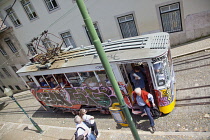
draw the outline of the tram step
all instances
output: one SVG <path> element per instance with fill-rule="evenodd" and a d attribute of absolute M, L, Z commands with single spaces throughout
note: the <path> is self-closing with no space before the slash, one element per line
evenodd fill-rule
<path fill-rule="evenodd" d="M 132 113 L 136 115 L 139 114 L 141 114 L 143 112 L 139 109 L 141 108 L 137 105 L 139 104 L 134 104 L 132 108 Z"/>

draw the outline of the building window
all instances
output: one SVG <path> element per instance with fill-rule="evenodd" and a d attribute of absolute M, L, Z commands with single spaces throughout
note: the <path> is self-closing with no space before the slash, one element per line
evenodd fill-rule
<path fill-rule="evenodd" d="M 32 56 L 33 56 L 37 54 L 37 52 L 33 45 L 32 44 L 28 44 L 26 45 Z"/>
<path fill-rule="evenodd" d="M 46 38 L 42 40 L 42 44 L 44 45 L 45 49 L 51 48 L 52 47 L 52 43 L 51 43 L 50 39 Z"/>
<path fill-rule="evenodd" d="M 45 2 L 47 6 L 49 11 L 51 11 L 57 9 L 59 7 L 56 1 L 57 0 L 45 0 Z"/>
<path fill-rule="evenodd" d="M 17 50 L 13 43 L 12 42 L 8 37 L 7 39 L 5 39 L 6 44 L 7 44 L 13 53 L 17 52 Z"/>
<path fill-rule="evenodd" d="M 11 66 L 14 71 L 18 77 L 20 76 L 16 73 L 18 70 L 16 66 Z"/>
<path fill-rule="evenodd" d="M 4 50 L 2 46 L 0 46 L 0 50 L 3 55 L 6 56 L 7 54 L 5 50 Z"/>
<path fill-rule="evenodd" d="M 15 86 L 17 90 L 21 90 L 21 88 L 19 86 L 15 85 Z"/>
<path fill-rule="evenodd" d="M 8 85 L 9 88 L 13 90 L 15 89 L 10 85 Z"/>
<path fill-rule="evenodd" d="M 161 20 L 162 24 L 163 31 L 166 32 L 170 33 L 182 31 L 182 25 L 181 16 L 180 3 L 178 2 L 179 3 L 175 3 L 168 5 L 159 7 Z"/>
<path fill-rule="evenodd" d="M 17 27 L 21 25 L 21 23 L 16 14 L 12 8 L 8 8 L 6 11 L 6 12 L 13 23 L 15 27 Z"/>
<path fill-rule="evenodd" d="M 98 36 L 101 42 L 103 42 L 102 39 L 101 35 L 99 31 L 98 27 L 96 23 L 94 23 L 94 26 Z M 90 34 L 86 26 L 85 25 L 85 29 L 91 44 L 93 45 L 93 42 L 90 36 Z"/>
<path fill-rule="evenodd" d="M 11 77 L 11 74 L 8 72 L 6 68 L 2 68 L 2 69 L 7 76 L 10 77 Z"/>
<path fill-rule="evenodd" d="M 74 49 L 76 46 L 72 37 L 72 36 L 69 31 L 68 32 L 62 33 L 61 36 L 66 46 L 66 47 L 73 46 Z"/>
<path fill-rule="evenodd" d="M 0 76 L 1 78 L 5 78 L 3 74 L 0 72 Z"/>
<path fill-rule="evenodd" d="M 3 93 L 5 91 L 0 87 L 0 89 Z"/>
<path fill-rule="evenodd" d="M 126 38 L 136 36 L 138 35 L 137 30 L 134 19 L 133 14 L 128 14 L 130 15 L 127 15 L 120 17 L 117 18 L 120 28 L 123 38 Z"/>
<path fill-rule="evenodd" d="M 21 3 L 27 14 L 30 20 L 32 20 L 38 17 L 30 1 L 28 0 L 22 0 Z"/>

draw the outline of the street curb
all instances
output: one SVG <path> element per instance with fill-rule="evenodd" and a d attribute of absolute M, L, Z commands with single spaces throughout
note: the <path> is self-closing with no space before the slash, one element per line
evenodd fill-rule
<path fill-rule="evenodd" d="M 138 130 L 138 134 L 141 135 L 145 135 L 162 136 L 210 136 L 210 132 L 170 132 L 156 131 L 155 133 L 151 134 L 151 133 L 146 131 Z M 45 134 L 45 132 L 50 130 L 50 128 L 61 130 L 65 130 L 74 131 L 72 132 L 76 131 L 76 128 L 70 127 L 62 127 L 56 126 L 42 125 L 38 125 L 42 128 L 44 128 L 43 131 L 45 131 L 41 134 L 40 135 L 44 136 Z M 21 128 L 21 126 L 29 126 L 27 127 L 35 129 L 33 125 L 31 124 L 18 123 L 10 122 L 3 122 L 5 123 L 0 122 L 0 124 L 3 124 L 1 128 L 0 129 L 1 130 L 7 125 L 17 125 L 16 128 Z M 111 130 L 99 129 L 99 132 L 102 133 L 116 133 L 120 134 L 118 133 L 128 134 L 132 134 L 130 130 Z M 23 129 L 22 131 L 24 131 Z"/>
<path fill-rule="evenodd" d="M 173 60 L 175 58 L 182 57 L 183 56 L 192 54 L 203 51 L 208 50 L 210 49 L 210 47 L 205 47 L 207 48 L 204 48 L 197 50 L 185 53 L 178 55 L 172 56 Z"/>

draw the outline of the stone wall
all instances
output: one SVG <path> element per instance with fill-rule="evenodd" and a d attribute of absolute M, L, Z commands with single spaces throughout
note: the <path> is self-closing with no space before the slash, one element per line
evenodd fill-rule
<path fill-rule="evenodd" d="M 171 33 L 170 36 L 171 45 L 173 46 L 190 41 L 206 36 L 210 35 L 210 11 L 204 11 L 204 12 L 193 14 L 187 15 L 183 22 L 184 23 L 183 32 Z"/>

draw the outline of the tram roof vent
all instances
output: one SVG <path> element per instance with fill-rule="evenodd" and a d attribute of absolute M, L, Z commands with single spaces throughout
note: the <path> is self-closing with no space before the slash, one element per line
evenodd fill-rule
<path fill-rule="evenodd" d="M 156 35 L 151 38 L 151 42 L 150 49 L 166 49 L 167 48 L 169 44 L 168 45 L 169 39 L 169 35 L 167 34 L 159 34 L 161 35 Z"/>

